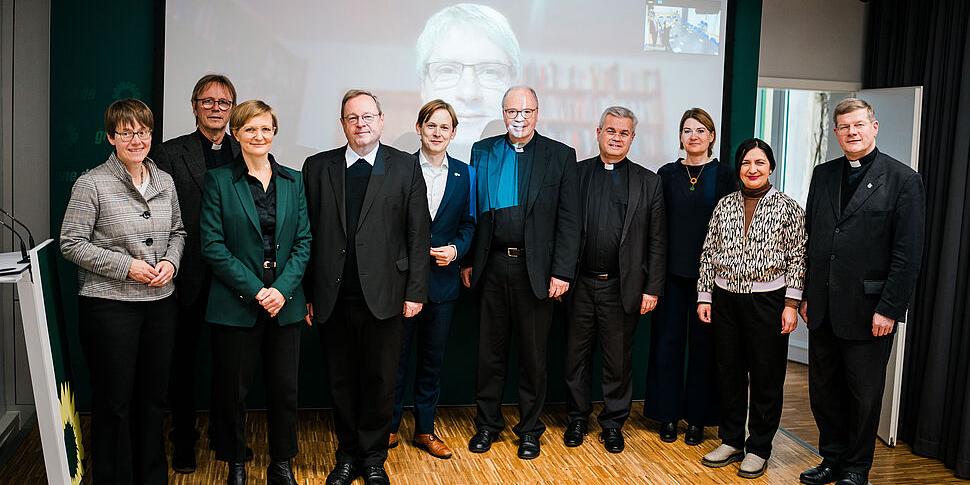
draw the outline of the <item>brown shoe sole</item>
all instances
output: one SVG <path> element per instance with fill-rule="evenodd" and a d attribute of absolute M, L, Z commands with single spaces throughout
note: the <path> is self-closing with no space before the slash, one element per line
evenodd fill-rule
<path fill-rule="evenodd" d="M 446 455 L 433 453 L 428 447 L 416 441 L 412 441 L 413 445 L 423 450 L 433 457 L 441 459 L 450 459 L 454 453 L 450 453 Z"/>

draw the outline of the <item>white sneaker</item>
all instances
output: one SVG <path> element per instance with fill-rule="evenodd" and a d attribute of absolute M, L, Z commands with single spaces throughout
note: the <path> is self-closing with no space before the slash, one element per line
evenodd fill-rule
<path fill-rule="evenodd" d="M 705 455 L 702 459 L 702 464 L 707 467 L 716 468 L 723 467 L 734 462 L 741 461 L 744 457 L 744 452 L 741 450 L 725 444 L 721 444 L 717 448 Z"/>
<path fill-rule="evenodd" d="M 747 453 L 744 458 L 739 468 L 737 475 L 743 478 L 754 479 L 763 475 L 767 467 L 767 460 L 753 453 Z"/>

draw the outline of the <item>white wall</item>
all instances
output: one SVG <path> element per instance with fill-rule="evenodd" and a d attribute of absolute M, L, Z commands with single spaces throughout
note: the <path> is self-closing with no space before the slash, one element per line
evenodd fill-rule
<path fill-rule="evenodd" d="M 762 19 L 759 78 L 771 78 L 831 81 L 861 85 L 864 59 L 867 4 L 857 0 L 764 0 Z"/>

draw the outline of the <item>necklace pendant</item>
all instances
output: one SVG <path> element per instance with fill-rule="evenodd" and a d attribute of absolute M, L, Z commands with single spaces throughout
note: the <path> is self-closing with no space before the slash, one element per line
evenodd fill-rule
<path fill-rule="evenodd" d="M 691 191 L 695 191 L 695 186 L 693 185 L 691 185 L 689 189 Z"/>

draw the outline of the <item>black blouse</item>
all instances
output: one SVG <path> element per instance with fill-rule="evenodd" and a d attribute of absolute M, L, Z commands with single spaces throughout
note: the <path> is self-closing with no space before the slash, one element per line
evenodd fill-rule
<path fill-rule="evenodd" d="M 664 192 L 668 239 L 667 250 L 667 273 L 677 276 L 691 278 L 698 278 L 699 258 L 708 229 L 708 225 L 716 203 L 725 195 L 738 190 L 737 175 L 730 163 L 721 163 L 716 158 L 702 166 L 685 166 L 682 158 L 662 166 L 657 173 L 661 176 Z M 691 176 L 699 178 L 692 192 L 688 170 Z"/>

